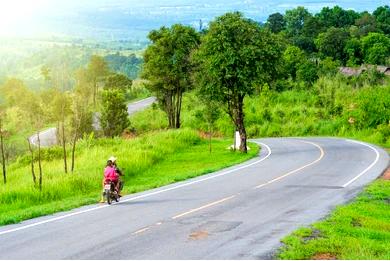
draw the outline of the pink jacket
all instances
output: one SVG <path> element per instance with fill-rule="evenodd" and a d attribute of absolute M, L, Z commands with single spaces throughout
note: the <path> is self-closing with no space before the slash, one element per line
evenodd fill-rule
<path fill-rule="evenodd" d="M 109 179 L 113 181 L 117 181 L 118 179 L 118 175 L 113 167 L 107 166 L 104 171 L 104 174 L 105 180 Z"/>

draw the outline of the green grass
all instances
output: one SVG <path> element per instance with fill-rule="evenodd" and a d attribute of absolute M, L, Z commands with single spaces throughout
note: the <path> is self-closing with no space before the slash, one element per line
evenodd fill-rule
<path fill-rule="evenodd" d="M 296 231 L 282 240 L 285 245 L 278 254 L 278 258 L 283 259 L 312 259 L 318 256 L 327 255 L 333 258 L 342 259 L 361 259 L 374 260 L 378 259 L 385 260 L 390 260 L 390 181 L 386 180 L 377 180 L 366 188 L 364 192 L 359 195 L 355 201 L 347 205 L 339 207 L 325 220 L 315 223 L 309 228 L 301 228 Z"/>
<path fill-rule="evenodd" d="M 311 89 L 299 90 L 289 90 L 281 92 L 266 91 L 258 95 L 246 97 L 244 106 L 246 130 L 249 138 L 266 137 L 313 136 L 330 136 L 352 138 L 380 145 L 384 147 L 390 147 L 390 84 L 374 86 L 365 86 L 357 89 L 340 79 L 321 78 Z M 204 108 L 208 105 L 203 103 L 191 92 L 184 95 L 181 116 L 182 126 L 207 132 L 208 126 L 202 116 Z M 137 132 L 146 132 L 150 130 L 164 129 L 168 124 L 165 115 L 157 106 L 135 114 L 131 118 L 133 125 Z M 222 112 L 215 125 L 215 131 L 224 136 L 231 136 L 235 130 L 227 114 Z M 335 94 L 329 93 L 332 85 L 336 85 Z"/>
<path fill-rule="evenodd" d="M 73 174 L 64 174 L 61 157 L 60 148 L 54 148 L 44 153 L 43 170 L 43 188 L 42 193 L 33 185 L 28 157 L 22 157 L 8 168 L 8 185 L 0 185 L 0 225 L 15 223 L 23 220 L 77 207 L 86 204 L 96 203 L 100 198 L 101 184 L 105 162 L 109 156 L 114 155 L 118 158 L 118 162 L 125 174 L 125 194 L 147 190 L 207 173 L 242 162 L 258 155 L 259 148 L 251 143 L 252 150 L 247 154 L 242 154 L 238 152 L 231 152 L 228 148 L 232 140 L 220 139 L 213 139 L 213 153 L 209 153 L 207 140 L 203 139 L 193 130 L 183 129 L 185 130 L 174 130 L 152 133 L 130 140 L 117 139 L 86 139 L 81 142 L 77 150 L 76 169 Z"/>

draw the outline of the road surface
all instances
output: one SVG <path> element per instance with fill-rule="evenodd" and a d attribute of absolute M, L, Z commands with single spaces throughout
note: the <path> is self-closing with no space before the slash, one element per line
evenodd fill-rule
<path fill-rule="evenodd" d="M 272 258 L 275 251 L 280 245 L 280 239 L 299 227 L 307 225 L 326 216 L 335 206 L 349 201 L 368 183 L 377 178 L 389 164 L 389 156 L 385 151 L 372 145 L 343 139 L 325 138 L 272 138 L 254 140 L 263 146 L 259 157 L 240 165 L 207 175 L 126 197 L 118 204 L 109 206 L 105 204 L 87 206 L 70 211 L 27 221 L 20 224 L 0 227 L 0 259 L 265 259 Z"/>
<path fill-rule="evenodd" d="M 45 130 L 40 133 L 40 139 L 41 147 L 49 147 L 57 144 L 56 129 L 57 128 L 51 128 L 46 130 Z M 128 111 L 129 115 L 142 110 L 146 108 L 156 101 L 156 97 L 150 97 L 136 102 L 130 103 L 128 105 Z M 96 113 L 93 120 L 93 123 L 94 129 L 100 129 L 100 125 L 99 121 L 98 116 Z M 33 145 L 37 146 L 38 144 L 38 139 L 36 134 L 30 137 L 30 141 Z"/>

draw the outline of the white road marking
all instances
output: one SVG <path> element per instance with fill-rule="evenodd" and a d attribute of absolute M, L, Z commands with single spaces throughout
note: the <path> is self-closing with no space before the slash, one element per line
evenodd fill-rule
<path fill-rule="evenodd" d="M 191 210 L 175 216 L 173 217 L 172 218 L 172 219 L 176 219 L 190 214 L 204 209 L 222 203 L 235 197 L 235 195 L 232 196 L 228 197 L 227 197 L 223 199 L 213 202 L 198 208 L 194 209 Z"/>
<path fill-rule="evenodd" d="M 131 234 L 136 235 L 142 233 L 150 229 L 150 227 L 146 227 L 144 228 L 139 230 Z"/>
<path fill-rule="evenodd" d="M 357 141 L 351 140 L 345 140 L 354 143 L 355 143 L 368 147 L 376 153 L 376 157 L 373 163 L 372 163 L 365 169 L 359 174 L 351 180 L 343 185 L 342 187 L 344 188 L 346 187 L 357 180 L 358 179 L 363 175 L 369 170 L 378 162 L 380 154 L 379 154 L 378 150 L 370 145 Z"/>
<path fill-rule="evenodd" d="M 291 171 L 283 175 L 269 181 L 263 184 L 261 184 L 255 187 L 255 189 L 258 189 L 273 183 L 280 180 L 297 172 L 303 169 L 315 164 L 320 161 L 323 157 L 324 155 L 324 151 L 322 148 L 322 147 L 315 143 L 307 141 L 305 141 L 299 140 L 302 142 L 316 146 L 320 151 L 321 153 L 319 158 L 314 161 L 299 168 Z"/>
<path fill-rule="evenodd" d="M 234 168 L 227 171 L 222 172 L 216 175 L 214 175 L 204 178 L 193 181 L 187 182 L 180 185 L 174 186 L 170 188 L 160 190 L 143 195 L 138 196 L 127 199 L 122 201 L 118 203 L 113 203 L 112 205 L 120 204 L 126 202 L 133 201 L 139 199 L 148 197 L 170 191 L 202 182 L 226 175 L 239 170 L 250 167 L 263 161 L 269 157 L 272 153 L 270 147 L 263 143 L 259 142 L 255 142 L 267 148 L 268 153 L 265 157 L 258 160 L 249 164 Z M 85 210 L 72 213 L 61 216 L 54 218 L 27 225 L 4 231 L 0 231 L 0 235 L 2 235 L 22 230 L 33 227 L 60 220 L 70 217 L 101 209 L 108 207 L 110 205 L 102 205 L 104 206 L 99 206 Z"/>
<path fill-rule="evenodd" d="M 22 230 L 40 225 L 52 222 L 70 217 L 93 211 L 96 210 L 108 207 L 110 205 L 103 205 L 105 206 L 100 206 L 89 209 L 82 211 L 72 213 L 58 217 L 34 223 L 20 227 L 0 232 L 0 235 L 6 234 Z"/>

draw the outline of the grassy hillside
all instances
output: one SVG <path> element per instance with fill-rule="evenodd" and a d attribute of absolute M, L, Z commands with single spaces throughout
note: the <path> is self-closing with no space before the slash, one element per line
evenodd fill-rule
<path fill-rule="evenodd" d="M 390 148 L 390 84 L 372 85 L 365 83 L 358 87 L 340 77 L 341 78 L 320 78 L 311 89 L 297 89 L 280 92 L 265 90 L 260 94 L 245 98 L 245 121 L 248 137 L 311 136 L 331 136 L 348 137 L 378 144 Z M 184 97 L 182 119 L 183 126 L 208 131 L 208 126 L 201 115 L 206 105 L 199 101 L 194 93 L 189 93 Z M 164 113 L 155 105 L 154 107 L 139 113 L 131 117 L 132 124 L 138 132 L 144 132 L 151 129 L 160 129 L 168 126 Z M 234 130 L 229 117 L 223 111 L 215 126 L 216 131 L 221 135 L 232 136 Z"/>
<path fill-rule="evenodd" d="M 231 152 L 228 148 L 232 140 L 220 139 L 213 140 L 213 149 L 210 155 L 207 140 L 203 139 L 195 131 L 187 130 L 173 130 L 149 134 L 131 140 L 117 139 L 86 139 L 82 141 L 77 150 L 76 171 L 72 174 L 64 174 L 60 148 L 52 148 L 43 152 L 43 188 L 41 192 L 33 184 L 29 156 L 20 157 L 17 162 L 8 167 L 8 184 L 0 186 L 0 224 L 8 224 L 18 222 L 22 220 L 76 207 L 85 204 L 95 203 L 100 199 L 101 183 L 106 160 L 112 155 L 117 156 L 119 165 L 125 173 L 125 194 L 146 190 L 200 175 L 242 162 L 257 155 L 258 149 L 251 150 L 248 154 Z M 256 148 L 255 144 L 250 146 Z"/>

